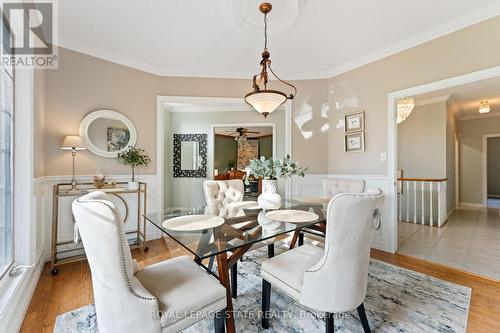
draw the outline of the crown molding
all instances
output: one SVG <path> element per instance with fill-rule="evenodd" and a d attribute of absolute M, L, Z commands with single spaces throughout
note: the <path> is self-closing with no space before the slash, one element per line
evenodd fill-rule
<path fill-rule="evenodd" d="M 448 98 L 447 103 L 448 107 L 449 106 L 452 111 L 453 114 L 457 120 L 460 118 L 461 110 L 458 105 L 456 98 L 454 95 L 452 95 Z"/>
<path fill-rule="evenodd" d="M 427 30 L 409 37 L 403 41 L 395 43 L 391 45 L 350 61 L 338 66 L 334 67 L 329 71 L 327 76 L 331 78 L 390 56 L 412 48 L 425 43 L 446 35 L 500 15 L 500 3 L 496 3 L 471 12 L 439 25 Z"/>
<path fill-rule="evenodd" d="M 284 76 L 289 80 L 324 79 L 328 79 L 390 56 L 475 24 L 485 21 L 494 17 L 500 15 L 500 2 L 468 13 L 464 15 L 409 37 L 402 41 L 397 42 L 390 45 L 326 70 L 319 70 L 307 72 L 289 73 Z M 87 45 L 62 37 L 60 37 L 57 45 L 64 48 L 101 59 L 156 75 L 160 76 L 181 77 L 212 78 L 245 79 L 249 79 L 251 73 L 242 70 L 221 72 L 222 71 L 207 70 L 201 71 L 188 68 L 180 68 L 156 67 L 144 62 L 137 61 L 122 55 Z"/>
<path fill-rule="evenodd" d="M 500 112 L 491 112 L 489 113 L 483 114 L 479 114 L 467 116 L 464 116 L 457 119 L 460 121 L 474 120 L 481 119 L 497 117 L 500 117 Z"/>

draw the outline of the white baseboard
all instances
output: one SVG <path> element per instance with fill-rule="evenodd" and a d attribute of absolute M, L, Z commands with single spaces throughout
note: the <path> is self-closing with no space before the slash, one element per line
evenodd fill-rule
<path fill-rule="evenodd" d="M 485 206 L 481 203 L 464 202 L 462 202 L 461 201 L 460 206 L 465 207 L 482 208 Z"/>

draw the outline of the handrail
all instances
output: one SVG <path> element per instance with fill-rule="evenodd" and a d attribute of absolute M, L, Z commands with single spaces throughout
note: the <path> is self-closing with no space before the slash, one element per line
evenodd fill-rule
<path fill-rule="evenodd" d="M 396 180 L 401 181 L 411 181 L 428 182 L 443 182 L 448 180 L 448 178 L 435 179 L 429 178 L 399 178 Z"/>

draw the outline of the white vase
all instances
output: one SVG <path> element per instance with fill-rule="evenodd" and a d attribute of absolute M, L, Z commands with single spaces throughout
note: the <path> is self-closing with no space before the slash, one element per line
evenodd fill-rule
<path fill-rule="evenodd" d="M 262 194 L 258 198 L 258 204 L 260 208 L 265 209 L 279 209 L 281 206 L 281 196 L 277 192 L 277 180 L 262 180 L 262 188 L 263 186 Z"/>
<path fill-rule="evenodd" d="M 139 182 L 133 181 L 129 181 L 127 184 L 128 191 L 129 190 L 138 190 L 139 188 Z"/>

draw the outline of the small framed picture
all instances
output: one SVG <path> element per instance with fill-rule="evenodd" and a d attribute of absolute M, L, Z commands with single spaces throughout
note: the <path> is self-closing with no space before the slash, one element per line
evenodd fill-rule
<path fill-rule="evenodd" d="M 364 117 L 364 111 L 356 111 L 358 112 L 350 113 L 345 115 L 345 133 L 364 131 L 365 124 L 363 123 L 365 122 Z"/>
<path fill-rule="evenodd" d="M 345 151 L 348 152 L 361 152 L 365 151 L 365 134 L 364 132 L 360 132 L 358 133 L 346 134 L 345 137 Z"/>

